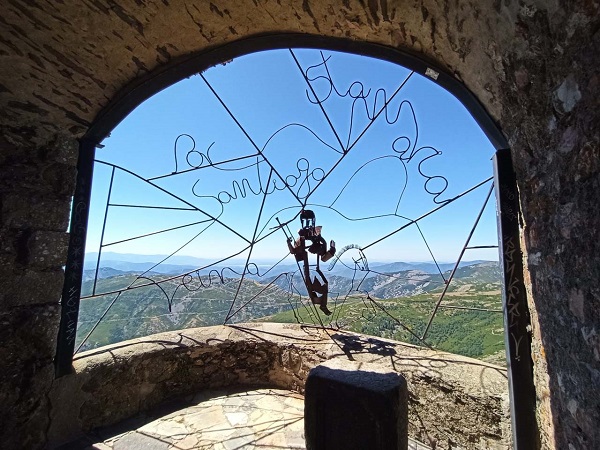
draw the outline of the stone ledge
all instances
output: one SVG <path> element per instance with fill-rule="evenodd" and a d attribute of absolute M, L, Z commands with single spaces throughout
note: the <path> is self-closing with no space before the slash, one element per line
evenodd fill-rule
<path fill-rule="evenodd" d="M 163 333 L 116 344 L 79 354 L 74 362 L 74 373 L 56 380 L 50 395 L 52 405 L 50 429 L 48 439 L 53 446 L 75 439 L 91 429 L 112 424 L 153 407 L 167 400 L 203 390 L 238 385 L 271 386 L 303 392 L 305 380 L 311 368 L 331 358 L 348 358 L 358 363 L 374 363 L 402 374 L 407 381 L 409 393 L 409 434 L 426 443 L 442 448 L 459 445 L 468 448 L 509 448 L 510 436 L 507 413 L 507 383 L 504 369 L 472 359 L 420 348 L 412 345 L 344 332 L 335 332 L 296 325 L 263 323 L 199 328 Z M 348 340 L 353 341 L 352 350 L 345 349 Z"/>

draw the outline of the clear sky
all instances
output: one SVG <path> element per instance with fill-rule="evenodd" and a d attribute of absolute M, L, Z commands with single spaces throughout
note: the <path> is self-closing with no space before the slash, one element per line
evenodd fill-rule
<path fill-rule="evenodd" d="M 180 82 L 149 99 L 126 118 L 97 151 L 94 180 L 86 252 L 98 252 L 106 212 L 103 252 L 186 255 L 216 260 L 233 254 L 246 258 L 247 248 L 253 241 L 252 260 L 278 260 L 287 254 L 284 231 L 272 228 L 295 217 L 303 205 L 314 210 L 325 240 L 335 239 L 338 249 L 351 244 L 363 247 L 370 261 L 432 261 L 430 250 L 438 261 L 455 261 L 491 187 L 490 181 L 450 204 L 446 202 L 492 176 L 492 146 L 462 104 L 435 83 L 400 66 L 375 59 L 327 51 L 297 49 L 262 52 L 241 57 Z M 493 194 L 470 245 L 497 245 L 495 202 Z M 497 249 L 468 251 L 463 260 L 497 259 Z M 383 240 L 386 235 L 441 206 L 438 211 Z M 289 227 L 295 237 L 301 221 L 295 218 Z M 115 166 L 109 207 L 106 208 L 113 165 Z M 384 110 L 383 105 L 405 81 L 404 85 Z M 153 234 L 171 228 L 176 230 Z"/>

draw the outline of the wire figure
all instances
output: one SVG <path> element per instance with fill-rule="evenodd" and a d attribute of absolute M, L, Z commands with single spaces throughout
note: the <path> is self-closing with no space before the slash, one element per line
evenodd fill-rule
<path fill-rule="evenodd" d="M 290 253 L 294 255 L 297 263 L 303 262 L 303 279 L 312 303 L 319 306 L 322 311 L 327 315 L 331 315 L 331 311 L 327 308 L 328 292 L 328 280 L 320 269 L 320 261 L 326 262 L 334 256 L 336 251 L 335 242 L 331 239 L 328 251 L 326 242 L 321 233 L 322 226 L 316 226 L 316 220 L 314 212 L 311 210 L 303 209 L 300 214 L 301 228 L 298 232 L 299 237 L 293 242 L 292 236 L 287 238 L 287 242 Z M 316 272 L 321 279 L 321 281 L 315 276 L 311 281 L 310 268 L 307 251 L 317 255 L 316 266 Z M 311 243 L 307 248 L 306 244 L 307 240 Z"/>

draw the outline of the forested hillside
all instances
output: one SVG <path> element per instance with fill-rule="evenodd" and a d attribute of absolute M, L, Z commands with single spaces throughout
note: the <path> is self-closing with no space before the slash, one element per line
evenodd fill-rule
<path fill-rule="evenodd" d="M 110 308 L 82 348 L 89 349 L 132 338 L 172 330 L 222 324 L 228 312 L 240 309 L 230 322 L 243 322 L 293 308 L 289 294 L 274 285 L 268 287 L 253 280 L 244 280 L 241 285 L 239 279 L 229 278 L 222 279 L 205 276 L 189 280 L 182 284 L 181 278 L 155 285 L 127 290 L 120 294 L 116 293 L 82 300 L 77 337 L 77 346 L 81 342 L 110 306 Z M 148 279 L 138 279 L 134 274 L 122 274 L 97 280 L 96 292 L 109 292 L 148 283 Z M 88 295 L 92 292 L 93 280 L 87 280 L 82 287 L 83 295 Z M 154 281 L 158 282 L 169 277 L 162 275 L 153 277 Z M 232 306 L 232 300 L 239 288 L 238 301 Z"/>
<path fill-rule="evenodd" d="M 350 299 L 338 306 L 334 316 L 333 325 L 356 332 L 421 345 L 429 345 L 438 349 L 471 357 L 487 359 L 502 364 L 504 357 L 503 317 L 499 310 L 499 297 L 498 293 L 480 294 L 454 294 L 448 295 L 436 314 L 424 342 L 420 340 L 438 299 L 439 295 L 421 294 L 410 297 L 390 299 Z M 260 320 L 286 323 L 311 322 L 315 312 L 310 308 L 304 308 L 280 313 Z M 472 309 L 454 309 L 456 308 L 474 308 Z"/>
<path fill-rule="evenodd" d="M 81 349 L 89 349 L 128 339 L 164 331 L 220 324 L 231 314 L 230 323 L 258 320 L 265 321 L 320 324 L 421 345 L 427 345 L 454 353 L 502 362 L 504 343 L 500 293 L 500 271 L 497 263 L 481 262 L 458 268 L 424 340 L 420 339 L 450 276 L 451 271 L 436 274 L 414 269 L 386 273 L 384 265 L 360 278 L 329 274 L 331 317 L 324 316 L 306 300 L 301 276 L 290 274 L 262 280 L 231 278 L 208 276 L 169 279 L 167 274 L 152 274 L 151 279 L 128 272 L 107 268 L 100 269 L 95 292 L 111 294 L 82 300 L 77 338 L 79 344 L 95 325 L 96 327 Z M 83 289 L 84 296 L 91 294 L 95 282 L 87 270 L 87 277 Z"/>

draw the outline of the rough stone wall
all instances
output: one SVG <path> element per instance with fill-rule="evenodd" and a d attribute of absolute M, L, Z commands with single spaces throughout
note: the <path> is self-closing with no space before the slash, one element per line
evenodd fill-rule
<path fill-rule="evenodd" d="M 588 388 L 600 384 L 599 242 L 600 212 L 596 197 L 599 181 L 599 32 L 600 8 L 597 0 L 498 0 L 493 2 L 424 0 L 336 1 L 253 0 L 241 1 L 110 0 L 47 2 L 7 0 L 0 3 L 0 168 L 2 305 L 2 350 L 6 367 L 0 375 L 0 396 L 6 443 L 22 441 L 33 447 L 43 442 L 47 402 L 44 395 L 50 384 L 60 282 L 74 161 L 71 144 L 65 160 L 58 160 L 63 144 L 81 136 L 100 111 L 124 86 L 175 58 L 258 33 L 279 32 L 302 32 L 370 41 L 411 50 L 433 60 L 464 82 L 479 98 L 509 138 L 517 170 L 523 216 L 523 240 L 527 250 L 528 291 L 533 313 L 534 352 L 539 420 L 544 448 L 600 448 L 600 392 Z"/>
<path fill-rule="evenodd" d="M 48 425 L 48 404 L 46 395 L 52 382 L 54 370 L 52 361 L 56 346 L 56 336 L 59 319 L 59 302 L 64 276 L 63 268 L 68 242 L 67 228 L 71 195 L 73 191 L 77 146 L 74 142 L 55 142 L 43 147 L 25 152 L 4 140 L 0 140 L 0 359 L 3 365 L 0 377 L 0 428 L 10 436 L 0 440 L 2 448 L 26 448 L 38 446 L 44 439 L 45 429 Z"/>
<path fill-rule="evenodd" d="M 235 385 L 269 385 L 303 392 L 309 370 L 324 361 L 334 358 L 350 358 L 357 364 L 365 363 L 401 373 L 406 379 L 409 391 L 409 434 L 429 444 L 434 448 L 484 448 L 509 449 L 510 437 L 505 369 L 479 361 L 391 341 L 379 340 L 349 333 L 339 333 L 331 338 L 327 333 L 316 330 L 304 330 L 297 325 L 269 324 L 243 324 L 232 327 L 218 326 L 163 333 L 117 344 L 83 353 L 75 362 L 75 373 L 57 380 L 49 396 L 51 405 L 48 439 L 51 447 L 79 437 L 82 432 L 115 423 L 164 402 L 203 390 Z M 352 350 L 340 351 L 347 342 L 352 344 Z"/>
<path fill-rule="evenodd" d="M 344 0 L 340 1 L 246 0 L 185 1 L 179 0 L 111 0 L 54 2 L 50 5 L 24 0 L 8 0 L 0 5 L 2 36 L 0 43 L 0 101 L 8 107 L 0 123 L 11 139 L 29 144 L 33 142 L 42 144 L 58 132 L 78 136 L 85 132 L 98 113 L 125 85 L 177 57 L 260 33 L 297 32 L 364 40 L 410 49 L 432 59 L 464 79 L 495 116 L 500 116 L 498 68 L 501 44 L 490 35 L 490 30 L 498 29 L 497 36 L 505 40 L 514 32 L 513 8 L 484 9 L 474 0 L 451 4 L 429 0 L 383 1 Z"/>
<path fill-rule="evenodd" d="M 529 297 L 533 305 L 533 353 L 543 445 L 564 449 L 585 449 L 600 447 L 600 391 L 589 387 L 600 385 L 600 244 L 597 236 L 600 229 L 600 203 L 595 199 L 600 185 L 600 111 L 598 100 L 600 85 L 600 12 L 598 2 L 570 2 L 568 8 L 557 2 L 533 2 L 519 6 L 514 49 L 504 51 L 502 60 L 506 77 L 506 88 L 502 94 L 503 111 L 502 126 L 508 136 L 513 153 L 521 195 Z"/>

